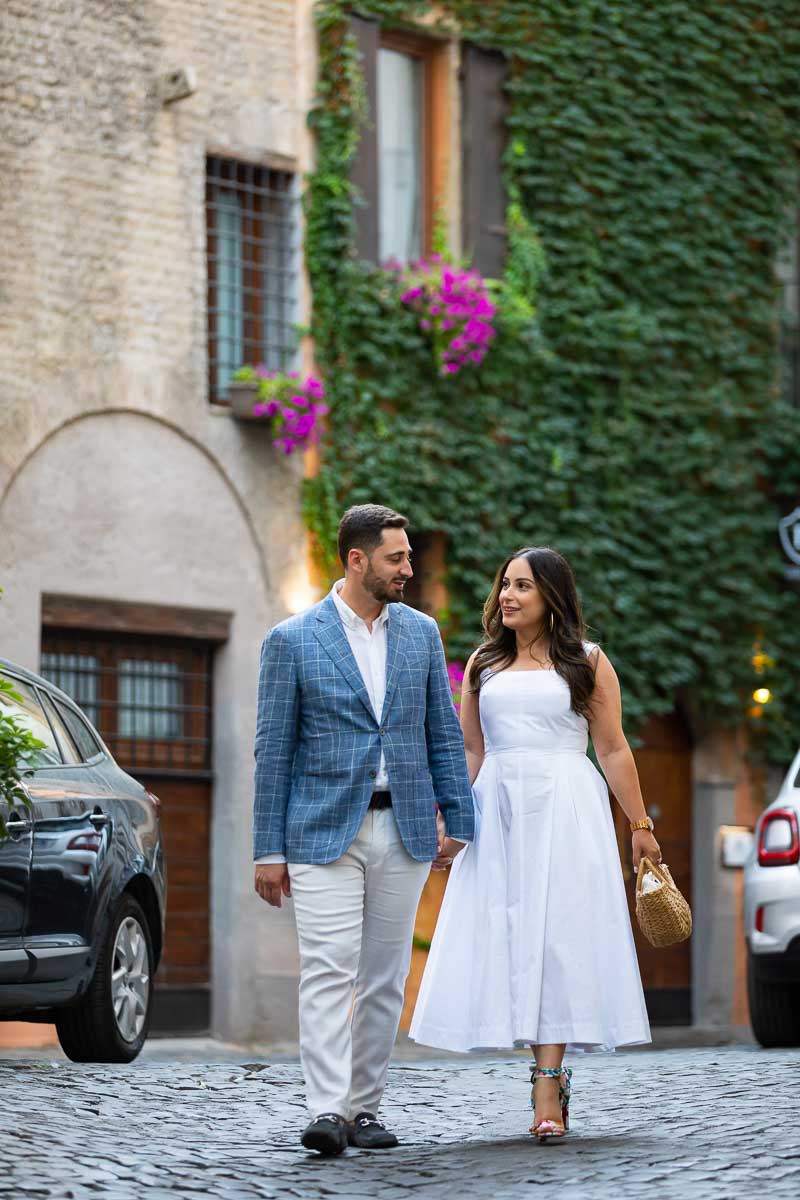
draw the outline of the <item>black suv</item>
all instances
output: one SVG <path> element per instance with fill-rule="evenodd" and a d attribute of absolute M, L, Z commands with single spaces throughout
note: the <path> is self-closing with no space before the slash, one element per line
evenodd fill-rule
<path fill-rule="evenodd" d="M 22 699 L 14 700 L 0 690 L 1 708 L 45 744 L 22 777 L 32 806 L 0 804 L 7 832 L 0 840 L 0 1019 L 55 1023 L 64 1052 L 74 1061 L 129 1062 L 137 1056 L 147 1036 L 153 999 L 152 980 L 162 951 L 165 915 L 166 875 L 157 799 L 119 767 L 84 714 L 64 693 L 36 675 L 0 659 L 0 677 L 7 679 Z"/>

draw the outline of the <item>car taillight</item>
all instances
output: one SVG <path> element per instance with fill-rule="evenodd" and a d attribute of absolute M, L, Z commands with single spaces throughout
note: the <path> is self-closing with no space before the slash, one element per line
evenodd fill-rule
<path fill-rule="evenodd" d="M 755 918 L 755 930 L 760 933 L 763 933 L 764 917 L 764 905 L 759 905 L 756 911 Z"/>
<path fill-rule="evenodd" d="M 800 834 L 796 812 L 790 809 L 777 809 L 770 811 L 764 816 L 760 830 L 758 848 L 758 863 L 763 866 L 796 864 L 800 859 Z"/>
<path fill-rule="evenodd" d="M 99 833 L 87 833 L 74 836 L 67 845 L 67 850 L 87 850 L 96 853 L 98 852 L 102 843 L 103 835 Z"/>

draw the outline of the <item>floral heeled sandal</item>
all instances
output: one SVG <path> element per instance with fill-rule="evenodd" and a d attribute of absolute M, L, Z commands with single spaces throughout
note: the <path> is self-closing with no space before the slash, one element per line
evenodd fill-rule
<path fill-rule="evenodd" d="M 540 1078 L 559 1078 L 559 1103 L 562 1115 L 562 1121 L 547 1119 L 542 1120 L 532 1126 L 530 1132 L 542 1143 L 556 1139 L 563 1138 L 569 1129 L 569 1104 L 571 1092 L 571 1085 L 572 1069 L 563 1067 L 557 1068 L 540 1068 L 533 1066 L 531 1070 L 531 1106 L 535 1108 L 534 1091 L 535 1079 Z"/>

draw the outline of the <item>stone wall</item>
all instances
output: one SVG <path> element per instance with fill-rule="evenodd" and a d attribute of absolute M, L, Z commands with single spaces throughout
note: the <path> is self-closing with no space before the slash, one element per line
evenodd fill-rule
<path fill-rule="evenodd" d="M 305 540 L 299 506 L 301 463 L 279 457 L 262 430 L 239 424 L 207 402 L 205 162 L 207 152 L 306 171 L 312 146 L 305 124 L 313 84 L 314 44 L 310 0 L 47 0 L 6 0 L 0 24 L 0 220 L 0 585 L 0 653 L 36 669 L 39 653 L 39 596 L 46 591 L 122 600 L 227 608 L 234 612 L 231 639 L 216 663 L 215 782 L 212 874 L 214 1031 L 228 1038 L 293 1038 L 296 959 L 290 918 L 271 914 L 252 892 L 250 840 L 252 740 L 259 643 L 265 628 L 314 597 L 307 580 Z M 166 106 L 158 81 L 166 72 L 188 65 L 196 70 L 195 94 Z M 301 321 L 307 314 L 307 292 L 301 279 Z"/>

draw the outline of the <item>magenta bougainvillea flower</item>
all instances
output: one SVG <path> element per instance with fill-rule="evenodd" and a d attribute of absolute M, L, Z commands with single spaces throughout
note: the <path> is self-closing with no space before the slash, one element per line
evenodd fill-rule
<path fill-rule="evenodd" d="M 235 381 L 258 382 L 258 400 L 252 410 L 253 414 L 270 419 L 274 435 L 272 443 L 287 455 L 298 449 L 305 449 L 318 441 L 321 419 L 329 410 L 324 402 L 325 394 L 323 383 L 311 375 L 301 382 L 297 372 L 287 374 L 268 370 L 263 364 L 241 367 L 233 377 Z"/>
<path fill-rule="evenodd" d="M 447 668 L 447 672 L 454 704 L 458 712 L 460 709 L 461 697 L 465 672 L 464 664 L 455 661 L 448 664 Z"/>
<path fill-rule="evenodd" d="M 485 281 L 477 271 L 465 269 L 447 261 L 439 253 L 433 255 L 414 261 L 404 268 L 395 262 L 387 264 L 387 268 L 396 272 L 402 289 L 401 300 L 418 313 L 422 330 L 430 333 L 440 373 L 444 376 L 455 375 L 465 367 L 481 364 L 495 333 L 492 321 L 497 309 L 490 299 Z"/>

